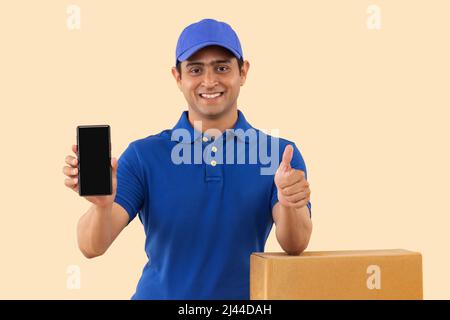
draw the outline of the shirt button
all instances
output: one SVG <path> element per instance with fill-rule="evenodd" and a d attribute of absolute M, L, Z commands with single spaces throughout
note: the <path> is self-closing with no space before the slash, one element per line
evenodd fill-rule
<path fill-rule="evenodd" d="M 217 162 L 214 160 L 213 160 L 209 163 L 213 166 L 216 166 Z"/>
<path fill-rule="evenodd" d="M 218 150 L 216 146 L 213 146 L 212 148 L 212 152 L 217 152 L 217 150 Z"/>
<path fill-rule="evenodd" d="M 203 142 L 207 142 L 208 140 L 209 139 L 205 136 L 202 138 Z"/>

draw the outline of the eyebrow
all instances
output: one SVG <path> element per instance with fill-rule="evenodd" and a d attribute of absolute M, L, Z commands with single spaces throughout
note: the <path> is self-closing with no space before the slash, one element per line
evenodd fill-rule
<path fill-rule="evenodd" d="M 209 63 L 211 65 L 224 63 L 229 64 L 231 63 L 231 60 L 229 59 L 225 59 L 227 60 L 214 60 Z M 186 68 L 193 65 L 202 65 L 200 66 L 206 65 L 202 62 L 197 61 L 193 61 L 188 63 L 187 62 Z"/>

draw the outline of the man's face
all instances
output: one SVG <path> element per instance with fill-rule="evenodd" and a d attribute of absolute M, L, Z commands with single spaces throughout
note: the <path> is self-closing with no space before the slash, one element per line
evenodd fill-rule
<path fill-rule="evenodd" d="M 219 118 L 220 116 L 237 107 L 237 99 L 240 91 L 240 87 L 245 83 L 246 76 L 249 66 L 248 61 L 245 61 L 240 74 L 237 59 L 230 52 L 223 48 L 218 46 L 208 46 L 198 51 L 187 60 L 181 63 L 181 74 L 179 74 L 176 68 L 172 68 L 172 73 L 189 106 L 198 116 L 211 119 Z"/>

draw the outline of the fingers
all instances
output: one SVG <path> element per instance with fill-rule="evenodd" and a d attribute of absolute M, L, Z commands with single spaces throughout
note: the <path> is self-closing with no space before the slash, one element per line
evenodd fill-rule
<path fill-rule="evenodd" d="M 65 163 L 69 165 L 70 166 L 64 166 L 63 169 L 63 173 L 66 175 L 70 176 L 77 175 L 78 173 L 78 161 L 77 157 L 76 157 L 69 155 L 65 157 Z M 76 145 L 72 145 L 72 151 L 76 153 L 77 153 L 77 147 Z"/>
<path fill-rule="evenodd" d="M 73 168 L 75 167 L 64 166 L 62 171 L 63 171 L 64 174 L 69 177 L 73 177 L 78 175 L 78 169 L 77 167 Z"/>
<path fill-rule="evenodd" d="M 112 159 L 111 157 L 111 165 L 113 169 L 113 170 L 117 170 L 118 162 L 117 164 L 117 159 L 113 157 Z"/>
<path fill-rule="evenodd" d="M 63 174 L 67 177 L 64 181 L 64 185 L 77 192 L 78 192 L 78 165 L 79 163 L 77 158 L 78 154 L 78 149 L 76 144 L 72 145 L 72 150 L 76 156 L 68 155 L 65 159 L 66 166 L 63 166 L 62 170 Z M 113 174 L 114 180 L 116 179 L 116 175 L 118 166 L 118 162 L 116 158 L 111 158 L 111 166 L 113 170 Z"/>
<path fill-rule="evenodd" d="M 280 204 L 281 202 L 284 206 L 289 207 L 296 208 L 300 208 L 307 205 L 309 201 L 309 198 L 304 198 L 296 202 L 292 202 L 288 201 L 285 199 L 280 200 Z"/>
<path fill-rule="evenodd" d="M 115 180 L 117 178 L 117 174 L 118 162 L 116 158 L 111 158 L 112 175 L 113 180 Z"/>
<path fill-rule="evenodd" d="M 77 178 L 69 179 L 71 178 L 66 178 L 64 182 L 64 183 L 67 187 L 72 188 L 76 187 L 78 183 L 78 179 Z"/>
<path fill-rule="evenodd" d="M 62 171 L 67 177 L 64 181 L 65 186 L 66 186 L 75 191 L 78 192 L 78 167 L 64 166 Z"/>
<path fill-rule="evenodd" d="M 295 203 L 294 203 L 290 205 L 295 208 L 300 208 L 306 206 L 309 200 L 310 199 L 305 199 L 301 200 Z"/>
<path fill-rule="evenodd" d="M 310 195 L 310 191 L 308 190 L 306 190 L 289 196 L 284 196 L 287 201 L 291 203 L 296 203 L 300 201 L 305 199 L 309 199 Z"/>
<path fill-rule="evenodd" d="M 74 167 L 78 165 L 78 159 L 75 157 L 68 155 L 70 156 L 66 156 L 65 160 L 66 164 L 70 164 L 69 165 Z"/>
<path fill-rule="evenodd" d="M 309 187 L 309 183 L 305 180 L 293 184 L 284 188 L 282 188 L 282 192 L 285 196 L 289 196 L 300 192 L 305 189 Z"/>
<path fill-rule="evenodd" d="M 278 187 L 282 189 L 293 185 L 300 182 L 305 179 L 304 171 L 295 169 L 294 170 L 290 170 L 289 172 L 284 174 L 281 178 L 277 178 Z"/>
<path fill-rule="evenodd" d="M 68 177 L 64 180 L 64 185 L 77 192 L 78 192 L 78 158 L 71 155 L 67 155 L 65 159 L 66 166 L 63 166 L 62 170 L 63 174 Z M 77 156 L 77 145 L 72 145 L 72 150 Z"/>
<path fill-rule="evenodd" d="M 76 178 L 66 178 L 64 181 L 65 186 L 69 188 L 78 193 L 78 178 L 74 177 Z"/>
<path fill-rule="evenodd" d="M 278 196 L 283 200 L 283 204 L 289 207 L 299 208 L 306 205 L 310 199 L 311 191 L 309 187 L 309 182 L 305 180 L 300 180 L 299 182 L 284 188 L 278 189 Z"/>

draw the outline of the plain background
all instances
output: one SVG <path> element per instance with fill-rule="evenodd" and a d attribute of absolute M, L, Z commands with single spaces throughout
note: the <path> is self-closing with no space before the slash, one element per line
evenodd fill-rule
<path fill-rule="evenodd" d="M 184 27 L 203 18 L 213 18 L 230 23 L 240 37 L 245 57 L 251 64 L 246 85 L 242 87 L 238 105 L 253 126 L 266 130 L 279 129 L 281 136 L 295 141 L 306 161 L 312 193 L 311 197 L 314 229 L 308 251 L 401 248 L 423 253 L 424 295 L 426 299 L 450 299 L 449 217 L 450 137 L 449 58 L 449 1 L 225 1 L 16 1 L 9 0 L 0 3 L 0 85 L 1 127 L 0 188 L 1 200 L 0 247 L 0 298 L 54 299 L 131 298 L 146 260 L 143 228 L 137 218 L 127 227 L 105 255 L 93 260 L 86 260 L 77 248 L 76 225 L 79 218 L 89 207 L 89 203 L 64 186 L 64 159 L 75 142 L 77 124 L 110 124 L 112 129 L 112 152 L 117 158 L 130 142 L 172 127 L 187 104 L 171 75 L 177 38 Z M 66 25 L 68 4 L 77 4 L 81 9 L 81 30 L 69 30 Z M 368 8 L 373 3 L 381 8 L 381 30 L 367 29 Z M 80 266 L 82 288 L 73 290 L 66 288 L 69 265 Z M 281 251 L 272 231 L 265 251 Z"/>

